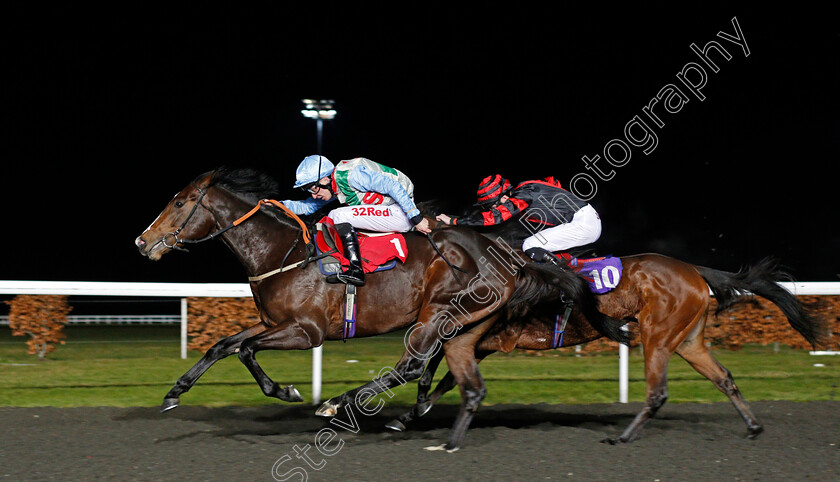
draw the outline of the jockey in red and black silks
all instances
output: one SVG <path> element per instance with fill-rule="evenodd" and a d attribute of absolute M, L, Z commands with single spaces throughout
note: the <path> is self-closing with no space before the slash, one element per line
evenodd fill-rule
<path fill-rule="evenodd" d="M 562 188 L 560 183 L 551 177 L 539 180 L 525 181 L 514 187 L 500 174 L 485 177 L 481 182 L 477 191 L 478 204 L 485 210 L 472 215 L 461 217 L 451 217 L 444 214 L 437 215 L 437 219 L 448 224 L 464 226 L 489 226 L 503 223 L 522 213 L 526 220 L 536 226 L 532 235 L 524 240 L 522 250 L 537 261 L 547 261 L 546 253 L 564 251 L 595 242 L 601 235 L 601 218 L 592 206 L 572 193 Z"/>

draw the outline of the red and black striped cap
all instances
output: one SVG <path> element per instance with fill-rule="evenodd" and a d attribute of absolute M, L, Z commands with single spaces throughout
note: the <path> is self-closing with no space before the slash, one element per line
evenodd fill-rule
<path fill-rule="evenodd" d="M 491 206 L 499 201 L 499 199 L 511 189 L 511 185 L 509 181 L 498 174 L 486 177 L 482 180 L 477 191 L 478 204 L 482 206 Z"/>

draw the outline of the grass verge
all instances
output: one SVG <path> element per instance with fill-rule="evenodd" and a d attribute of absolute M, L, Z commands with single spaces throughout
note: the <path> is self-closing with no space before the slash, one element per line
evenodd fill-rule
<path fill-rule="evenodd" d="M 178 327 L 121 326 L 117 327 L 67 327 L 68 341 L 42 362 L 27 354 L 23 337 L 12 337 L 7 327 L 0 328 L 0 406 L 156 406 L 178 378 L 200 358 L 201 354 L 191 351 L 187 360 L 179 358 Z M 610 403 L 618 400 L 618 359 L 616 353 L 576 356 L 572 347 L 536 355 L 519 352 L 493 355 L 480 364 L 488 389 L 485 404 L 527 403 Z M 714 356 L 732 372 L 747 400 L 840 400 L 840 356 L 810 356 L 807 351 L 781 347 L 776 353 L 772 347 L 748 346 L 737 351 L 715 350 Z M 324 349 L 322 399 L 334 396 L 370 381 L 383 369 L 393 366 L 403 351 L 403 341 L 400 333 L 375 338 L 326 343 Z M 274 404 L 283 402 L 265 397 L 243 365 L 235 356 L 219 362 L 200 379 L 193 389 L 182 397 L 183 404 L 209 406 Z M 295 384 L 307 401 L 311 401 L 311 351 L 271 352 L 258 353 L 258 360 L 269 375 L 281 384 Z M 669 402 L 719 402 L 727 400 L 712 384 L 675 355 L 669 367 Z M 630 359 L 629 401 L 643 401 L 645 396 L 644 365 L 640 349 L 632 349 Z M 412 404 L 416 396 L 416 383 L 394 389 L 395 396 L 388 404 Z M 443 397 L 442 403 L 459 404 L 458 389 Z M 447 372 L 444 362 L 435 377 L 437 381 Z"/>

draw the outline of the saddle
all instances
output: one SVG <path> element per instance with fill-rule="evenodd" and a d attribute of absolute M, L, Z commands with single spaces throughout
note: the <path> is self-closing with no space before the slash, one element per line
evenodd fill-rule
<path fill-rule="evenodd" d="M 407 246 L 404 236 L 400 233 L 358 232 L 359 245 L 363 268 L 365 273 L 371 273 L 390 270 L 396 266 L 397 259 L 404 263 L 408 253 Z M 342 244 L 333 222 L 330 218 L 324 217 L 316 224 L 317 230 L 315 238 L 317 254 L 330 254 L 318 260 L 319 268 L 322 274 L 326 276 L 340 272 L 344 267 L 349 266 L 349 261 L 344 257 Z"/>
<path fill-rule="evenodd" d="M 400 233 L 386 233 L 358 232 L 359 248 L 364 273 L 372 273 L 390 270 L 396 266 L 397 259 L 404 263 L 407 258 L 408 251 L 404 236 Z M 325 216 L 316 225 L 315 247 L 319 257 L 318 262 L 319 270 L 325 277 L 340 272 L 349 265 L 349 261 L 343 256 L 344 251 L 340 238 L 332 220 Z M 344 325 L 343 336 L 343 341 L 355 336 L 357 307 L 356 306 L 356 286 L 351 284 L 345 284 L 345 300 L 343 310 Z"/>
<path fill-rule="evenodd" d="M 556 256 L 566 263 L 574 272 L 578 273 L 587 281 L 592 292 L 598 294 L 606 293 L 617 287 L 623 272 L 623 267 L 620 258 L 611 256 L 584 259 L 575 257 L 568 253 L 556 253 Z M 563 314 L 556 314 L 552 343 L 552 348 L 559 348 L 563 343 L 565 328 L 573 307 L 567 305 Z"/>

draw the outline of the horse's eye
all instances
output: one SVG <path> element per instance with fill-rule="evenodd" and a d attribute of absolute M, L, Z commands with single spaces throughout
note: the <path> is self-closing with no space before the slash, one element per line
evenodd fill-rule
<path fill-rule="evenodd" d="M 176 201 L 174 204 L 176 208 L 180 208 L 184 206 L 183 202 L 179 201 Z"/>

